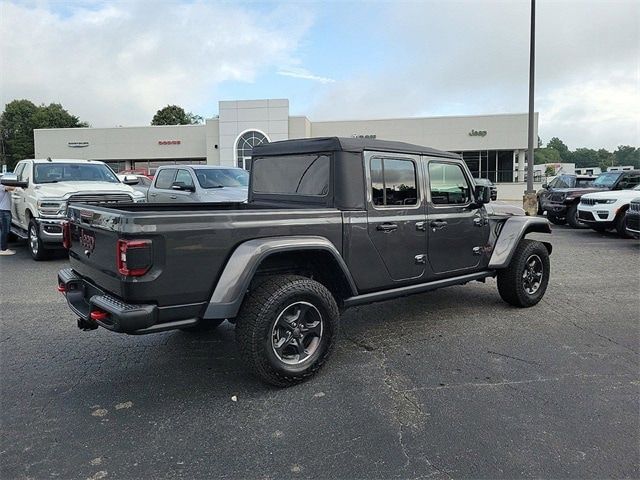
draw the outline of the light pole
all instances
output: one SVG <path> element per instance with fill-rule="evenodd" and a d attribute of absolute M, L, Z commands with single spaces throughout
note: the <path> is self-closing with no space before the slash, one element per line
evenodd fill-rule
<path fill-rule="evenodd" d="M 528 136 L 527 181 L 527 189 L 525 192 L 523 200 L 523 206 L 528 215 L 535 215 L 537 212 L 537 202 L 536 193 L 533 186 L 534 146 L 534 89 L 535 67 L 535 0 L 531 0 L 531 14 L 530 37 L 529 88 Z"/>

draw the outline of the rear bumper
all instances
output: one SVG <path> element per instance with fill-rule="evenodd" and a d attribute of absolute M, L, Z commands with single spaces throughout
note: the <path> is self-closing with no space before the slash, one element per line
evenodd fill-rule
<path fill-rule="evenodd" d="M 199 322 L 196 318 L 183 319 L 158 322 L 161 317 L 158 306 L 151 304 L 129 304 L 109 294 L 79 275 L 72 269 L 68 268 L 58 271 L 58 290 L 64 295 L 71 310 L 83 321 L 83 325 L 90 329 L 99 326 L 115 332 L 135 334 L 142 334 L 174 329 L 193 325 Z"/>
<path fill-rule="evenodd" d="M 561 203 L 555 203 L 543 200 L 542 199 L 541 204 L 541 209 L 549 214 L 554 215 L 558 217 L 565 217 L 568 209 L 568 205 Z"/>

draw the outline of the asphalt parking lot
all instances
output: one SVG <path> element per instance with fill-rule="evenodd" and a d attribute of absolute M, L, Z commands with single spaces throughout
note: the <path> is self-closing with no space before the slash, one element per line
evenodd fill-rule
<path fill-rule="evenodd" d="M 321 374 L 304 384 L 283 391 L 263 385 L 247 374 L 239 362 L 230 324 L 205 335 L 171 332 L 139 337 L 117 335 L 104 330 L 80 332 L 62 297 L 55 291 L 55 273 L 68 262 L 64 258 L 36 264 L 20 244 L 16 256 L 0 258 L 1 308 L 0 351 L 1 399 L 0 478 L 17 478 L 469 478 L 640 478 L 640 250 L 638 242 L 591 231 L 554 227 L 551 282 L 544 300 L 536 307 L 520 311 L 501 302 L 493 280 L 349 310 L 343 315 L 341 343 Z"/>

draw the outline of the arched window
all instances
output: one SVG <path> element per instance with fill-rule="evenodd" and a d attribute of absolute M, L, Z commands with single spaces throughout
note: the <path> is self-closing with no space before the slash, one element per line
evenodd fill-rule
<path fill-rule="evenodd" d="M 247 131 L 239 137 L 236 143 L 237 166 L 248 170 L 250 166 L 251 153 L 254 146 L 269 142 L 268 138 L 260 132 L 256 131 Z"/>

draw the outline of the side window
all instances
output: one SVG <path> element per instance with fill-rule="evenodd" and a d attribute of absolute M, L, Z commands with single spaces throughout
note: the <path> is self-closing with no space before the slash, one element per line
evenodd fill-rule
<path fill-rule="evenodd" d="M 388 207 L 405 206 L 413 206 L 418 205 L 416 173 L 416 167 L 414 161 L 408 160 L 383 158 L 372 158 L 370 170 L 371 174 L 372 203 L 376 206 Z"/>
<path fill-rule="evenodd" d="M 170 189 L 176 175 L 177 169 L 164 169 L 159 172 L 156 176 L 155 187 L 159 189 Z"/>
<path fill-rule="evenodd" d="M 429 165 L 429 178 L 431 194 L 431 200 L 433 204 L 442 205 L 463 205 L 471 202 L 471 189 L 462 169 L 459 165 L 445 163 L 431 162 Z"/>
<path fill-rule="evenodd" d="M 177 173 L 175 180 L 175 182 L 181 182 L 185 184 L 186 186 L 190 186 L 193 187 L 194 185 L 193 179 L 189 171 L 188 170 L 180 169 Z"/>

